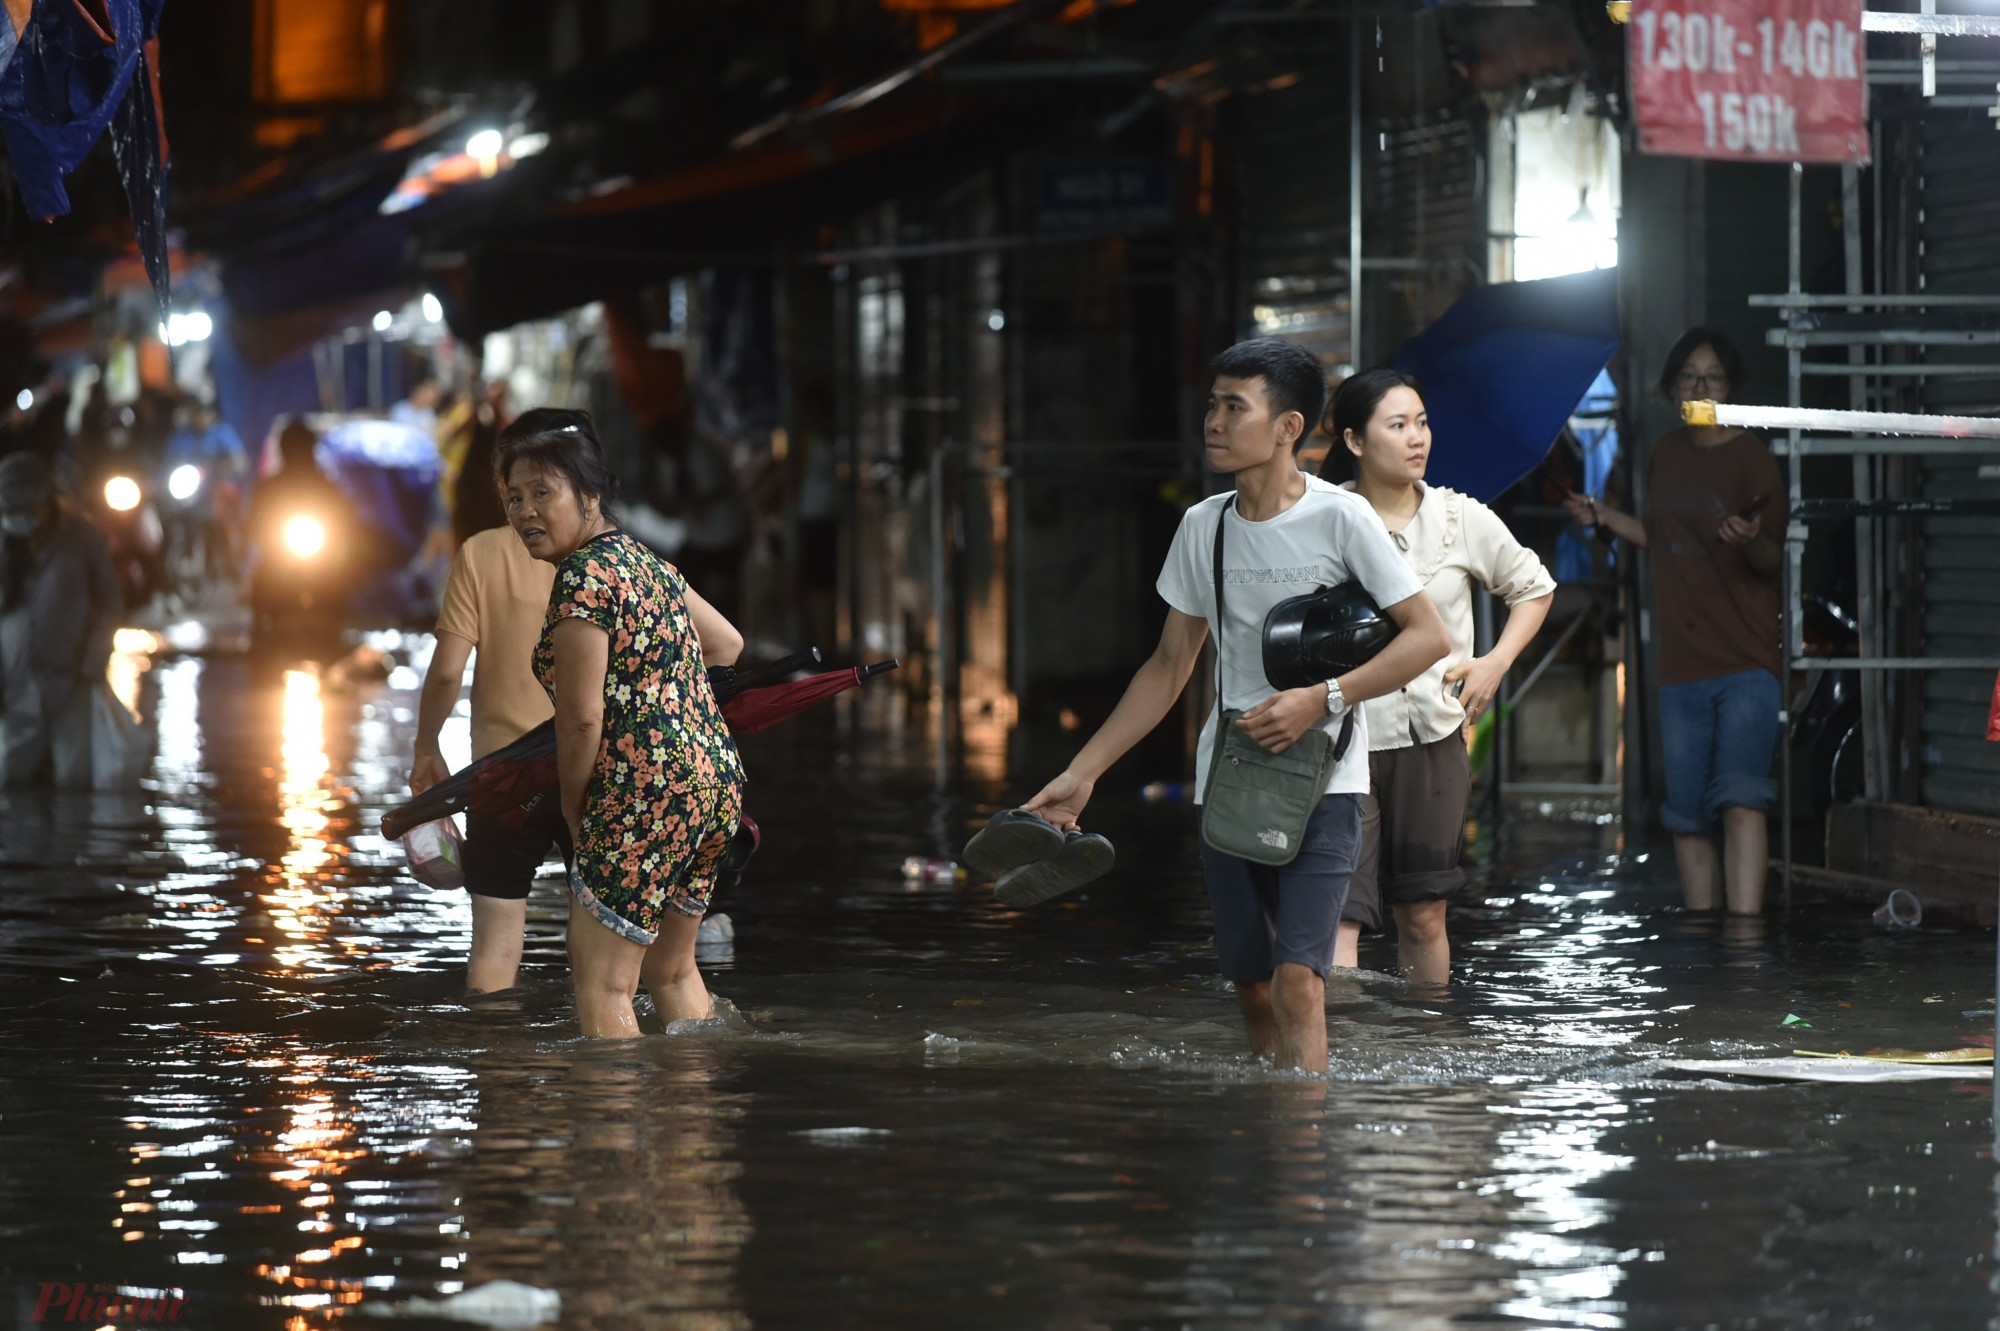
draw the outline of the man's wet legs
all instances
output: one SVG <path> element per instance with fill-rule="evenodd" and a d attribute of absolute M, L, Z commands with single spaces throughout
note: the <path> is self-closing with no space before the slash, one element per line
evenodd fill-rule
<path fill-rule="evenodd" d="M 523 899 L 506 899 L 483 896 L 475 893 L 470 896 L 472 908 L 472 935 L 467 975 L 467 993 L 490 993 L 514 987 L 523 953 L 527 901 Z"/>
<path fill-rule="evenodd" d="M 1325 979 L 1305 965 L 1279 962 L 1271 980 L 1236 988 L 1253 1054 L 1272 1054 L 1278 1066 L 1323 1073 L 1329 1064 L 1325 1020 Z"/>

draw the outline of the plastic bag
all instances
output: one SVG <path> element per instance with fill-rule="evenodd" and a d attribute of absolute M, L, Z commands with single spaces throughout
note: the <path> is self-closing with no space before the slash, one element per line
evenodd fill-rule
<path fill-rule="evenodd" d="M 148 754 L 147 736 L 106 683 L 98 686 L 92 697 L 90 727 L 92 785 L 96 791 L 126 791 L 136 789 L 144 773 Z"/>
<path fill-rule="evenodd" d="M 1987 741 L 2000 741 L 2000 677 L 1996 677 L 1994 692 L 1990 708 L 1986 736 Z"/>
<path fill-rule="evenodd" d="M 462 854 L 462 837 L 453 818 L 444 818 L 420 824 L 401 838 L 410 871 L 419 881 L 436 888 L 449 889 L 463 887 L 465 882 Z"/>

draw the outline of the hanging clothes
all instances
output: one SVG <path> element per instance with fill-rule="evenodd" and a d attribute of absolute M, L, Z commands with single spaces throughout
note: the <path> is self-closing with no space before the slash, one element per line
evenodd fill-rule
<path fill-rule="evenodd" d="M 16 41 L 0 72 L 0 123 L 26 211 L 39 220 L 50 220 L 71 210 L 63 179 L 76 169 L 106 130 L 110 131 L 121 177 L 134 215 L 135 233 L 157 296 L 165 310 L 168 277 L 164 209 L 167 155 L 157 82 L 159 17 L 165 0 L 4 0 L 5 27 Z"/>

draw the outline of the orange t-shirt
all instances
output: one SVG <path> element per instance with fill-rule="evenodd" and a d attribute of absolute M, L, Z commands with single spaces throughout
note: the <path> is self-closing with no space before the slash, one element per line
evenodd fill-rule
<path fill-rule="evenodd" d="M 548 696 L 533 675 L 532 657 L 543 626 L 555 574 L 554 566 L 533 559 L 510 527 L 502 527 L 476 533 L 462 545 L 451 568 L 435 630 L 464 638 L 475 645 L 471 706 L 472 755 L 476 758 L 511 742 L 554 715 Z"/>

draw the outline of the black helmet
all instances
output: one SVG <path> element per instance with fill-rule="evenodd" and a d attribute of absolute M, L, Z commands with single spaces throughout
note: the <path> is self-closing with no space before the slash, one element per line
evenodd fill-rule
<path fill-rule="evenodd" d="M 1281 602 L 1268 613 L 1262 636 L 1263 672 L 1274 689 L 1300 688 L 1338 678 L 1374 658 L 1398 631 L 1396 624 L 1386 616 L 1357 579 Z"/>

